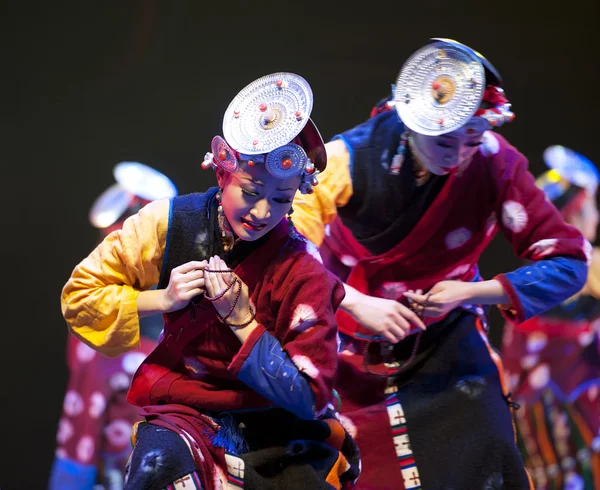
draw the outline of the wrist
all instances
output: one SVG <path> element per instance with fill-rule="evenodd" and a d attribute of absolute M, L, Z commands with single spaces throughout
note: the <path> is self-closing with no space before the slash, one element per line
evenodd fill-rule
<path fill-rule="evenodd" d="M 360 304 L 361 300 L 365 295 L 357 290 L 346 284 L 344 284 L 346 293 L 339 307 L 343 311 L 350 314 L 350 315 L 354 316 L 356 309 L 357 305 Z"/>
<path fill-rule="evenodd" d="M 160 290 L 158 305 L 159 308 L 162 313 L 170 313 L 174 308 L 174 304 L 169 295 L 166 289 Z"/>

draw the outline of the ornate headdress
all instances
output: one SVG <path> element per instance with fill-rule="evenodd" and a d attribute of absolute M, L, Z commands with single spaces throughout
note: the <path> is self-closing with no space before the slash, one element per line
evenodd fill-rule
<path fill-rule="evenodd" d="M 501 87 L 502 81 L 498 72 L 481 54 L 458 42 L 450 39 L 434 38 L 430 43 L 416 51 L 404 64 L 397 78 L 394 94 L 394 105 L 401 119 L 408 128 L 420 134 L 436 136 L 454 131 L 464 127 L 469 134 L 476 132 L 480 133 L 514 119 L 514 115 L 510 110 L 511 105 L 505 97 Z"/>
<path fill-rule="evenodd" d="M 88 214 L 90 223 L 95 227 L 103 230 L 109 228 L 119 221 L 138 211 L 142 207 L 149 202 L 160 199 L 173 197 L 177 195 L 177 188 L 168 177 L 153 168 L 138 162 L 121 162 L 113 167 L 113 175 L 116 182 L 102 193 L 94 202 Z"/>
<path fill-rule="evenodd" d="M 600 178 L 600 174 L 592 162 L 580 154 L 561 145 L 552 145 L 545 150 L 543 156 L 545 164 L 549 169 L 536 179 L 536 185 L 543 190 L 549 200 L 560 210 L 564 212 L 579 206 L 578 202 L 585 192 L 593 196 L 596 195 Z"/>
<path fill-rule="evenodd" d="M 301 175 L 302 181 L 299 190 L 304 194 L 313 192 L 312 187 L 318 183 L 317 175 L 325 169 L 327 157 L 323 140 L 310 116 L 313 104 L 313 95 L 310 86 L 306 80 L 298 75 L 286 72 L 279 72 L 259 78 L 242 89 L 229 105 L 223 118 L 223 137 L 215 136 L 212 141 L 211 152 L 206 153 L 202 168 L 221 168 L 231 173 L 238 172 L 240 160 L 247 161 L 249 166 L 264 164 L 269 173 L 278 178 L 283 179 Z"/>

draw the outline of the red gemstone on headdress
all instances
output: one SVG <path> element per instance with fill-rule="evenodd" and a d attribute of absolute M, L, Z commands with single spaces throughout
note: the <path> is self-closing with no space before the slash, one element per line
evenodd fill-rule
<path fill-rule="evenodd" d="M 240 114 L 240 111 L 236 109 L 235 111 L 234 109 L 234 115 L 237 116 Z"/>
<path fill-rule="evenodd" d="M 285 158 L 281 163 L 281 167 L 285 169 L 289 169 L 293 164 L 292 160 L 288 158 Z"/>
<path fill-rule="evenodd" d="M 253 146 L 257 146 L 259 142 L 258 140 L 253 140 L 252 144 Z"/>
<path fill-rule="evenodd" d="M 261 112 L 265 112 L 267 109 L 267 105 L 263 103 L 259 105 L 259 109 Z"/>
<path fill-rule="evenodd" d="M 439 120 L 440 127 L 441 126 L 445 125 L 444 124 L 444 120 L 443 118 Z"/>
<path fill-rule="evenodd" d="M 319 184 L 318 180 L 315 179 L 312 184 L 313 186 L 313 187 L 318 185 Z"/>
<path fill-rule="evenodd" d="M 433 90 L 437 90 L 441 87 L 440 86 L 439 82 L 435 81 L 432 84 L 432 88 Z"/>
<path fill-rule="evenodd" d="M 295 117 L 298 118 L 302 116 L 300 115 L 302 115 L 300 111 L 296 111 L 295 113 Z"/>
<path fill-rule="evenodd" d="M 249 160 L 248 162 L 248 166 L 252 167 L 255 166 L 255 162 L 253 160 Z"/>
<path fill-rule="evenodd" d="M 277 80 L 276 82 L 276 86 L 279 87 L 281 87 L 283 84 L 283 80 Z"/>
<path fill-rule="evenodd" d="M 221 161 L 225 161 L 227 158 L 227 151 L 223 149 L 219 151 L 218 156 Z"/>
<path fill-rule="evenodd" d="M 468 133 L 466 134 L 473 134 L 477 131 L 473 128 L 468 128 L 466 132 Z"/>
<path fill-rule="evenodd" d="M 309 174 L 313 174 L 315 172 L 315 168 L 314 167 L 311 167 L 307 168 L 306 172 Z"/>

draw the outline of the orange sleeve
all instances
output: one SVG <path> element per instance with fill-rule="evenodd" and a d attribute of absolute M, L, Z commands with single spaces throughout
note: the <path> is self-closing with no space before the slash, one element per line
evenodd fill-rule
<path fill-rule="evenodd" d="M 293 221 L 298 231 L 318 246 L 322 244 L 325 234 L 325 226 L 333 221 L 337 214 L 337 208 L 346 205 L 353 193 L 350 169 L 350 155 L 343 140 L 335 140 L 326 144 L 327 156 L 327 167 L 323 173 L 318 176 L 319 184 L 314 187 L 314 193 L 304 195 L 297 192 L 293 204 Z"/>
<path fill-rule="evenodd" d="M 72 333 L 86 344 L 108 357 L 115 357 L 140 345 L 139 319 L 136 300 L 140 291 L 150 289 L 158 283 L 167 236 L 170 205 L 169 200 L 151 202 L 124 222 L 122 229 L 112 232 L 81 262 L 75 267 L 61 294 L 62 313 Z"/>

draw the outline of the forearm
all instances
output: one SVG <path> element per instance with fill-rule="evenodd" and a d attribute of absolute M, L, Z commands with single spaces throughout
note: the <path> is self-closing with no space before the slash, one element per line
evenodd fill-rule
<path fill-rule="evenodd" d="M 494 304 L 499 305 L 505 305 L 511 303 L 508 295 L 499 281 L 495 280 L 488 280 L 477 282 L 469 283 L 469 294 L 465 303 L 479 304 L 484 305 L 490 305 Z"/>
<path fill-rule="evenodd" d="M 259 326 L 258 322 L 254 319 L 250 324 L 246 326 L 241 328 L 237 328 L 233 326 L 230 326 L 232 332 L 239 338 L 240 342 L 244 343 L 254 330 Z"/>
<path fill-rule="evenodd" d="M 139 292 L 136 300 L 139 318 L 142 318 L 168 312 L 168 308 L 164 289 L 152 289 Z"/>
<path fill-rule="evenodd" d="M 361 301 L 364 296 L 365 295 L 357 290 L 357 289 L 345 283 L 344 282 L 345 296 L 341 303 L 339 308 L 344 311 L 354 316 L 354 312 L 357 306 Z"/>

